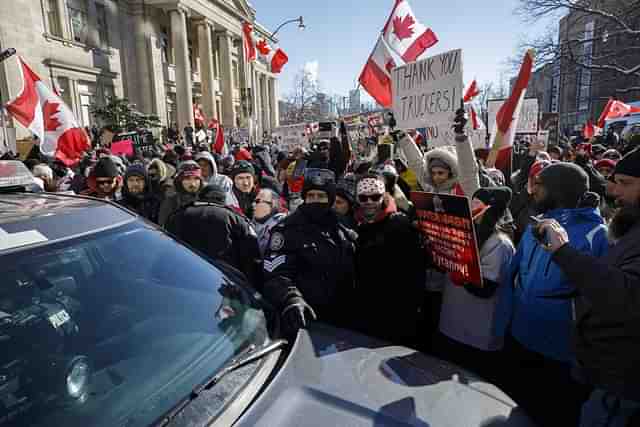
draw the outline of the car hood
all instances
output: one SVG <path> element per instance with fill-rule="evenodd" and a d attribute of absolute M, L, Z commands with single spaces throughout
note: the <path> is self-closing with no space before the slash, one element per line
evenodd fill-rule
<path fill-rule="evenodd" d="M 308 331 L 301 331 L 290 354 L 273 380 L 245 414 L 237 421 L 236 426 L 413 426 L 420 427 L 459 426 L 532 426 L 528 419 L 511 399 L 494 386 L 453 365 L 406 348 L 388 345 L 352 332 L 317 324 Z"/>

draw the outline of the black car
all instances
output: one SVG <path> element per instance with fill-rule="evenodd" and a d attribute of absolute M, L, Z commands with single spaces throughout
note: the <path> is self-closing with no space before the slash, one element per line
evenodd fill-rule
<path fill-rule="evenodd" d="M 225 265 L 203 258 L 152 225 L 111 203 L 75 196 L 13 192 L 0 195 L 0 426 L 203 426 L 207 425 L 268 426 L 530 426 L 529 421 L 509 398 L 493 386 L 452 365 L 405 348 L 391 346 L 351 332 L 317 324 L 290 343 L 277 339 L 277 322 L 259 295 L 250 289 L 240 273 Z"/>

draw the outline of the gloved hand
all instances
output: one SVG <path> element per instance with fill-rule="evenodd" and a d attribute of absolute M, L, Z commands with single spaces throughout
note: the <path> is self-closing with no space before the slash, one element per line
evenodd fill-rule
<path fill-rule="evenodd" d="M 397 142 L 404 138 L 406 135 L 405 131 L 403 130 L 395 130 L 390 133 L 395 143 L 396 142 Z"/>
<path fill-rule="evenodd" d="M 461 108 L 458 109 L 455 114 L 453 129 L 456 134 L 464 134 L 464 129 L 468 120 L 467 121 L 466 112 L 464 108 L 464 103 L 461 103 Z"/>
<path fill-rule="evenodd" d="M 312 320 L 314 322 L 317 318 L 312 308 L 301 297 L 295 296 L 288 299 L 281 314 L 283 332 L 286 337 L 293 338 L 297 334 L 298 330 L 306 328 Z"/>

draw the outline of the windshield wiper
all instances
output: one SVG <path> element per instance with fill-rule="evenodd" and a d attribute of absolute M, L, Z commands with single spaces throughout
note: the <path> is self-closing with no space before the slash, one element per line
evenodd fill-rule
<path fill-rule="evenodd" d="M 165 426 L 171 422 L 180 412 L 200 395 L 203 391 L 211 389 L 214 386 L 226 375 L 263 357 L 275 351 L 284 347 L 289 343 L 286 340 L 280 339 L 271 342 L 263 346 L 257 347 L 252 344 L 239 355 L 232 359 L 221 369 L 214 375 L 196 388 L 194 388 L 187 398 L 186 398 L 164 416 L 161 421 L 155 424 L 157 426 Z"/>

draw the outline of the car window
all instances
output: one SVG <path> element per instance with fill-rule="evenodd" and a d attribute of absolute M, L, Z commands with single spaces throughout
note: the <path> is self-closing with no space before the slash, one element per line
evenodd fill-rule
<path fill-rule="evenodd" d="M 81 426 L 148 425 L 189 394 L 191 390 L 213 374 L 234 355 L 253 343 L 263 344 L 268 338 L 264 314 L 246 291 L 209 263 L 161 232 L 137 222 L 117 229 L 48 246 L 17 252 L 0 258 L 0 425 L 48 425 Z"/>

